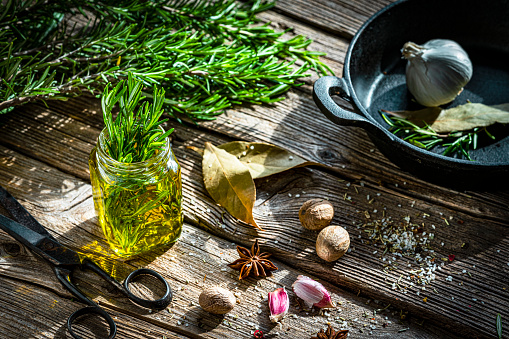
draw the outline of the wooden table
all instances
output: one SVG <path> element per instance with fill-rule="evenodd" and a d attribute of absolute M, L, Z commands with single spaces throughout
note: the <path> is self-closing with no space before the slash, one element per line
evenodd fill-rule
<path fill-rule="evenodd" d="M 119 338 L 252 338 L 255 329 L 261 329 L 268 338 L 309 338 L 330 323 L 336 328 L 349 328 L 351 337 L 452 338 L 496 337 L 496 313 L 509 325 L 509 192 L 458 191 L 431 184 L 402 171 L 383 156 L 360 128 L 332 126 L 316 107 L 311 96 L 313 77 L 306 80 L 306 85 L 289 91 L 287 99 L 272 106 L 235 107 L 213 121 L 193 126 L 174 123 L 173 147 L 182 167 L 185 218 L 184 233 L 176 245 L 126 261 L 113 258 L 97 224 L 92 202 L 87 159 L 103 126 L 99 102 L 87 95 L 68 101 L 26 105 L 0 117 L 0 182 L 62 243 L 89 254 L 120 279 L 136 268 L 149 266 L 163 274 L 174 290 L 174 300 L 166 310 L 154 313 L 138 307 L 114 293 L 103 292 L 105 286 L 93 276 L 78 272 L 76 278 L 84 290 L 114 316 L 118 324 Z M 70 313 L 81 307 L 57 281 L 50 268 L 4 233 L 0 233 L 0 338 L 68 338 L 65 322 Z M 235 140 L 268 142 L 292 151 L 310 160 L 331 166 L 300 168 L 257 181 L 257 199 L 254 215 L 263 232 L 233 218 L 211 199 L 204 188 L 201 171 L 201 156 L 187 146 L 201 147 L 208 141 L 216 145 Z M 365 20 L 391 1 L 359 0 L 314 0 L 312 6 L 306 0 L 280 0 L 275 9 L 259 15 L 278 29 L 294 27 L 288 35 L 303 34 L 315 40 L 309 48 L 329 53 L 323 59 L 340 76 L 349 41 Z M 439 266 L 432 281 L 423 287 L 411 284 L 418 278 L 419 263 L 412 256 L 401 258 L 383 251 L 369 237 L 368 231 L 389 216 L 397 226 L 409 221 L 422 227 L 420 237 L 434 233 L 429 242 L 433 252 L 422 253 Z M 332 223 L 345 226 L 350 234 L 352 251 L 336 262 L 326 263 L 315 254 L 316 234 L 301 227 L 298 217 L 299 207 L 309 198 L 327 198 L 337 209 Z M 289 315 L 279 324 L 272 324 L 268 318 L 267 293 L 284 285 L 288 291 L 299 273 L 324 282 L 338 308 L 321 313 L 299 309 L 292 292 Z M 225 265 L 237 258 L 236 245 L 250 246 L 258 238 L 263 250 L 271 252 L 279 269 L 271 278 L 238 281 L 238 273 Z M 222 285 L 233 291 L 237 299 L 236 309 L 224 317 L 208 314 L 198 306 L 198 295 L 209 285 Z M 104 336 L 100 329 L 91 338 Z"/>

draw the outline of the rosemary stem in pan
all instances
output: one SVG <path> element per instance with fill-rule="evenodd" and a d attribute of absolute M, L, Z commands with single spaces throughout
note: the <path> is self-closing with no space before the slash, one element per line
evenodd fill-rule
<path fill-rule="evenodd" d="M 394 116 L 389 116 L 381 112 L 382 117 L 389 126 L 389 130 L 394 134 L 404 140 L 414 145 L 424 149 L 429 150 L 437 146 L 441 146 L 445 148 L 443 155 L 455 156 L 472 160 L 469 150 L 477 149 L 479 134 L 483 132 L 490 138 L 494 140 L 496 138 L 485 128 L 475 128 L 469 131 L 458 132 L 454 132 L 446 134 L 440 134 L 436 132 L 428 125 L 421 127 L 403 118 Z"/>

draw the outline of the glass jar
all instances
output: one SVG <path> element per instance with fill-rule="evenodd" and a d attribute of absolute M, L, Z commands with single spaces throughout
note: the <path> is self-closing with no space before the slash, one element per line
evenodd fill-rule
<path fill-rule="evenodd" d="M 95 210 L 105 237 L 115 254 L 122 257 L 127 257 L 145 252 L 160 246 L 174 242 L 180 237 L 183 223 L 182 203 L 181 169 L 171 148 L 169 138 L 166 138 L 166 146 L 145 162 L 124 163 L 113 160 L 106 151 L 107 132 L 105 128 L 99 135 L 97 146 L 92 150 L 89 159 L 89 164 Z"/>

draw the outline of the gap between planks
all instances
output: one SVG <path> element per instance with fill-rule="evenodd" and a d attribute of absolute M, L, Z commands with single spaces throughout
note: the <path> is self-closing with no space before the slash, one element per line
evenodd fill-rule
<path fill-rule="evenodd" d="M 241 282 L 237 281 L 238 272 L 231 270 L 225 266 L 236 258 L 235 244 L 207 233 L 186 223 L 182 237 L 177 244 L 168 249 L 157 250 L 153 253 L 130 260 L 128 264 L 116 263 L 115 272 L 123 278 L 134 268 L 142 266 L 155 269 L 168 279 L 174 290 L 174 301 L 168 309 L 157 313 L 150 313 L 107 291 L 104 282 L 93 275 L 80 274 L 75 278 L 87 295 L 92 295 L 115 316 L 119 314 L 132 317 L 130 322 L 120 321 L 120 331 L 128 338 L 135 337 L 130 326 L 135 326 L 138 333 L 147 338 L 160 338 L 165 329 L 193 337 L 221 338 L 225 336 L 231 338 L 250 337 L 253 327 L 259 326 L 267 335 L 281 330 L 269 322 L 266 296 L 269 291 L 282 286 L 291 291 L 291 284 L 301 272 L 292 269 L 276 260 L 279 270 L 271 277 L 261 280 L 251 278 Z M 0 166 L 2 185 L 6 175 L 15 170 L 17 178 L 22 180 L 9 183 L 8 188 L 38 220 L 47 225 L 51 225 L 57 239 L 63 239 L 75 248 L 82 248 L 86 244 L 99 242 L 98 247 L 107 247 L 103 239 L 96 240 L 80 229 L 89 227 L 89 221 L 94 214 L 91 200 L 85 201 L 72 208 L 66 205 L 67 198 L 57 199 L 55 193 L 50 201 L 46 201 L 41 205 L 50 205 L 52 200 L 57 208 L 50 213 L 41 209 L 40 201 L 46 191 L 55 192 L 62 190 L 62 196 L 83 195 L 72 185 L 62 189 L 59 178 L 90 190 L 90 186 L 76 179 L 56 170 L 51 181 L 47 180 L 42 188 L 37 182 L 26 184 L 34 175 L 30 169 L 47 167 L 34 160 L 26 159 L 21 155 L 9 150 L 10 156 L 17 160 Z M 374 310 L 386 307 L 376 302 L 368 303 L 367 298 L 351 295 L 328 283 L 323 282 L 333 296 L 333 300 L 342 303 L 337 310 L 327 311 L 328 316 L 319 316 L 315 313 L 299 313 L 292 298 L 291 314 L 298 314 L 297 318 L 291 315 L 283 321 L 285 335 L 301 338 L 310 336 L 331 321 L 336 324 L 349 323 L 354 330 L 351 337 L 362 337 L 374 325 L 379 335 L 390 335 L 408 328 L 406 333 L 416 338 L 439 338 L 450 334 L 432 326 L 423 329 L 416 325 L 420 320 L 414 319 L 404 324 L 398 324 L 399 314 L 392 309 L 375 314 Z M 60 297 L 54 296 L 59 284 L 49 271 L 49 266 L 41 263 L 25 250 L 13 257 L 2 254 L 1 276 L 2 280 L 19 279 L 14 283 L 0 285 L 1 295 L 20 294 L 20 290 L 10 285 L 24 286 L 25 295 L 21 300 L 26 303 L 35 298 L 42 310 L 33 309 L 52 320 L 43 324 L 33 321 L 28 328 L 47 328 L 48 333 L 53 333 L 54 322 L 60 320 L 82 304 L 74 303 L 72 307 Z M 196 302 L 201 289 L 211 284 L 222 284 L 234 291 L 240 302 L 228 317 L 213 316 L 201 311 Z M 66 306 L 57 308 L 58 315 L 47 309 L 48 303 Z M 3 235 L 0 239 L 0 249 L 13 240 Z M 4 305 L 8 311 L 16 302 Z M 74 237 L 65 236 L 71 232 L 80 236 Z M 13 271 L 11 266 L 17 266 L 19 270 Z M 55 220 L 55 215 L 61 220 L 58 224 Z M 48 277 L 41 282 L 39 276 Z M 251 313 L 257 317 L 253 323 Z M 5 155 L 5 150 L 0 147 L 0 151 Z M 14 316 L 14 323 L 19 319 Z"/>
<path fill-rule="evenodd" d="M 210 224 L 209 219 L 210 221 L 210 216 L 205 213 L 206 209 L 210 207 L 209 203 L 205 203 L 205 205 L 198 210 L 188 211 L 192 213 L 190 214 L 196 213 L 199 217 L 197 218 L 201 221 L 200 225 L 205 228 L 216 234 L 218 234 L 224 237 L 228 237 L 232 238 L 232 235 L 227 233 L 234 229 L 240 229 L 236 225 L 237 222 L 232 218 L 227 218 L 228 229 L 226 231 L 218 232 L 216 225 Z M 187 169 L 192 173 L 195 173 L 190 177 L 194 176 L 193 181 L 193 185 L 200 185 L 200 172 L 196 173 L 196 169 L 193 170 L 194 164 L 199 161 L 199 156 L 197 159 L 196 155 L 191 155 L 192 153 L 188 155 L 189 159 L 181 162 L 184 168 L 190 164 L 191 164 L 191 167 Z M 248 230 L 243 230 L 235 236 L 235 240 L 246 237 L 248 239 L 253 239 L 254 235 L 249 228 Z M 203 191 L 203 188 L 198 187 L 193 189 L 198 193 L 193 192 L 192 194 L 199 194 L 198 199 L 206 202 L 210 199 L 207 196 L 200 192 L 200 190 Z M 279 250 L 279 253 L 282 258 L 286 258 L 287 262 L 292 262 L 293 254 L 286 253 Z M 303 261 L 304 264 L 298 267 L 304 267 L 311 270 L 316 269 L 313 260 L 308 263 L 305 261 Z M 272 229 L 276 232 L 278 228 L 279 222 L 273 223 L 270 218 L 266 218 L 266 222 L 271 224 Z M 319 176 L 316 180 L 320 181 L 320 180 L 326 177 L 326 175 L 319 172 L 313 170 L 312 172 L 317 174 Z M 296 229 L 300 226 L 294 222 L 291 222 L 289 226 Z M 212 206 L 211 210 L 215 212 L 212 213 L 219 213 L 220 209 Z M 353 268 L 358 263 L 347 264 L 347 267 Z M 337 280 L 337 276 L 335 283 L 341 284 L 346 281 Z M 379 280 L 375 279 L 372 283 L 373 287 Z M 318 191 L 313 193 L 322 195 L 324 194 Z M 85 131 L 87 134 L 91 133 L 90 129 Z M 286 215 L 281 215 L 280 217 L 286 218 Z M 269 246 L 274 247 L 281 247 L 279 246 L 274 246 L 270 244 Z M 47 139 L 46 137 L 45 142 L 52 141 Z M 244 245 L 248 240 L 243 240 Z M 98 134 L 98 128 L 94 133 Z M 369 253 L 366 249 L 363 253 Z M 57 114 L 56 118 L 61 120 Z M 48 123 L 47 121 L 45 122 L 37 122 L 40 123 Z M 320 273 L 319 271 L 318 273 L 323 275 L 323 271 Z M 176 151 L 180 150 L 177 146 Z M 74 128 L 80 125 L 78 123 L 77 126 L 72 127 Z M 296 205 L 293 209 L 298 208 Z M 355 287 L 350 286 L 353 290 Z M 71 125 L 75 125 L 74 121 Z M 423 204 L 423 202 L 419 202 L 419 204 Z M 372 292 L 377 293 L 377 291 L 371 291 Z M 461 297 L 461 293 L 457 296 Z M 260 217 L 263 219 L 263 216 L 257 216 Z M 66 128 L 64 124 L 63 128 Z M 83 135 L 79 136 L 83 138 Z M 58 166 L 60 164 L 54 164 Z M 48 116 L 51 117 L 53 114 Z M 372 189 L 370 188 L 364 188 L 367 189 Z M 83 127 L 81 125 L 80 129 Z M 316 274 L 318 272 L 313 272 Z M 310 244 L 305 245 L 309 246 Z M 29 121 L 29 119 L 26 120 Z M 16 133 L 16 131 L 13 132 Z"/>

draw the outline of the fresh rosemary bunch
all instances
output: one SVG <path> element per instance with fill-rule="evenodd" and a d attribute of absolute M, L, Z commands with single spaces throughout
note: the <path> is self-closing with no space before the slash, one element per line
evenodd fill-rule
<path fill-rule="evenodd" d="M 391 132 L 402 139 L 416 146 L 429 150 L 435 147 L 441 147 L 443 150 L 442 154 L 452 156 L 473 160 L 468 152 L 473 149 L 477 149 L 480 132 L 484 132 L 489 138 L 494 140 L 496 138 L 485 128 L 475 128 L 471 131 L 448 133 L 450 134 L 440 134 L 435 131 L 428 125 L 421 127 L 403 118 L 394 116 L 389 116 L 380 112 L 384 120 L 390 127 Z"/>
<path fill-rule="evenodd" d="M 276 32 L 266 24 L 259 24 L 256 14 L 272 7 L 274 2 L 254 0 L 239 4 L 232 0 L 156 0 L 148 1 L 126 0 L 41 0 L 23 1 L 7 0 L 0 4 L 0 112 L 10 111 L 17 105 L 40 100 L 63 99 L 79 94 L 86 90 L 98 95 L 107 83 L 115 84 L 126 78 L 130 72 L 149 89 L 155 85 L 166 89 L 163 108 L 172 118 L 211 119 L 233 104 L 247 103 L 258 104 L 283 100 L 278 95 L 298 84 L 296 80 L 309 75 L 304 73 L 312 67 L 322 75 L 332 71 L 317 59 L 322 53 L 305 50 L 312 41 L 300 35 L 286 41 L 281 36 L 286 32 Z M 295 66 L 298 59 L 301 67 Z"/>
<path fill-rule="evenodd" d="M 146 97 L 142 97 L 143 82 L 137 80 L 130 73 L 127 80 L 120 81 L 110 92 L 109 83 L 105 88 L 101 102 L 104 121 L 108 134 L 106 145 L 108 153 L 113 159 L 124 163 L 141 162 L 147 160 L 165 145 L 164 140 L 173 132 L 173 128 L 164 133 L 159 126 L 168 119 L 158 120 L 164 112 L 162 108 L 165 97 L 165 90 L 154 87 L 152 105 L 147 101 L 140 103 Z M 112 112 L 117 101 L 119 105 L 119 113 L 115 120 Z"/>

